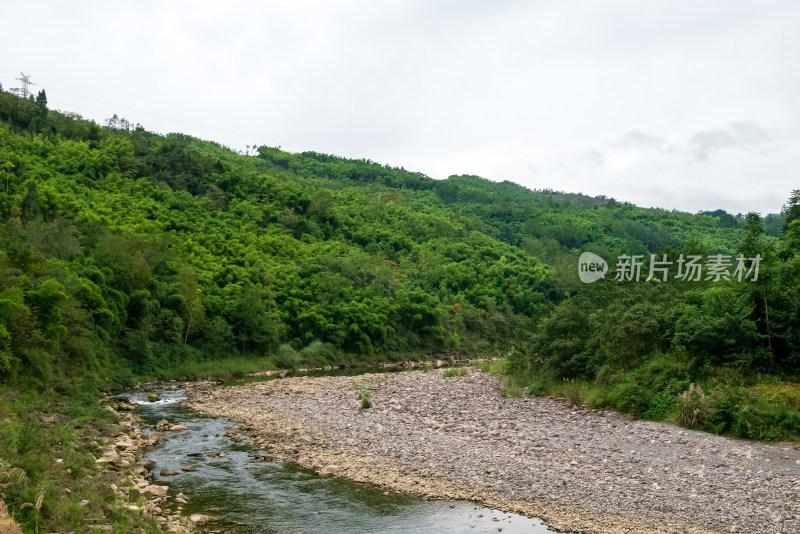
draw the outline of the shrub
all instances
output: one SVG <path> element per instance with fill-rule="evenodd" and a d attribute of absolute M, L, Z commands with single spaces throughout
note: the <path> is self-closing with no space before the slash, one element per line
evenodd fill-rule
<path fill-rule="evenodd" d="M 568 381 L 562 389 L 562 396 L 570 406 L 580 406 L 583 402 L 583 392 L 579 383 L 575 381 Z"/>
<path fill-rule="evenodd" d="M 273 359 L 276 367 L 286 369 L 296 369 L 302 366 L 301 357 L 290 344 L 283 344 L 278 349 Z"/>
<path fill-rule="evenodd" d="M 530 382 L 526 390 L 526 394 L 529 396 L 540 396 L 546 394 L 546 380 L 539 376 L 535 376 Z"/>
<path fill-rule="evenodd" d="M 706 425 L 710 421 L 711 417 L 709 406 L 706 396 L 701 386 L 691 383 L 688 390 L 679 395 L 676 404 L 677 413 L 676 418 L 677 423 L 687 428 L 695 428 Z"/>
<path fill-rule="evenodd" d="M 466 376 L 470 374 L 470 370 L 465 367 L 461 367 L 457 368 L 452 368 L 444 370 L 442 377 L 447 378 L 461 376 Z"/>
<path fill-rule="evenodd" d="M 672 410 L 676 403 L 676 397 L 672 394 L 664 392 L 658 392 L 652 396 L 649 406 L 642 416 L 646 419 L 653 421 L 661 421 L 665 419 L 668 413 Z"/>
<path fill-rule="evenodd" d="M 361 401 L 361 409 L 369 409 L 373 407 L 369 394 L 369 391 L 363 389 L 359 393 L 357 398 Z"/>
<path fill-rule="evenodd" d="M 654 392 L 640 385 L 632 379 L 627 379 L 623 382 L 618 384 L 609 390 L 605 400 L 607 405 L 613 407 L 622 412 L 640 416 L 649 408 Z"/>
<path fill-rule="evenodd" d="M 792 440 L 796 439 L 800 430 L 800 412 L 785 405 L 771 405 L 762 400 L 758 400 L 754 403 L 741 407 L 736 414 L 731 429 L 732 433 L 735 437 L 768 441 Z"/>

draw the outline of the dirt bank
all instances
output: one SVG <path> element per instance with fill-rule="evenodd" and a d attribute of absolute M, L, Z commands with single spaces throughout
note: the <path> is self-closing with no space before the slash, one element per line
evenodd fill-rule
<path fill-rule="evenodd" d="M 324 473 L 375 484 L 391 490 L 450 499 L 471 499 L 497 509 L 543 518 L 554 528 L 585 532 L 800 532 L 800 452 L 790 445 L 775 446 L 734 440 L 657 423 L 638 421 L 617 414 L 571 409 L 561 401 L 544 398 L 506 398 L 499 395 L 496 377 L 476 370 L 467 376 L 444 378 L 441 371 L 383 374 L 349 377 L 293 378 L 219 389 L 208 383 L 189 384 L 187 405 L 207 415 L 228 417 L 278 458 L 290 460 Z M 363 411 L 357 394 L 367 390 L 375 407 Z"/>

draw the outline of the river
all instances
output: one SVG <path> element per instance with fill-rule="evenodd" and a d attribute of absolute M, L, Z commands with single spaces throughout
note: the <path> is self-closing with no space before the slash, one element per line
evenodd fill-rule
<path fill-rule="evenodd" d="M 190 500 L 183 510 L 189 514 L 198 513 L 213 516 L 209 531 L 241 534 L 270 533 L 288 534 L 293 533 L 468 533 L 541 534 L 551 531 L 541 521 L 481 507 L 471 502 L 429 500 L 409 495 L 392 493 L 386 494 L 379 488 L 331 477 L 323 477 L 289 463 L 255 461 L 266 452 L 243 443 L 237 444 L 223 434 L 234 425 L 226 419 L 204 417 L 178 404 L 186 397 L 183 390 L 161 386 L 156 388 L 161 398 L 154 402 L 147 401 L 147 391 L 141 389 L 124 393 L 130 400 L 141 405 L 140 415 L 149 426 L 162 419 L 188 425 L 188 431 L 167 433 L 168 442 L 147 452 L 143 458 L 157 461 L 156 479 L 170 483 L 170 494 L 182 493 Z M 187 464 L 196 464 L 196 471 L 167 477 L 157 475 L 162 468 L 178 471 Z M 189 453 L 205 453 L 200 457 L 188 457 Z M 225 456 L 208 456 L 212 451 Z"/>

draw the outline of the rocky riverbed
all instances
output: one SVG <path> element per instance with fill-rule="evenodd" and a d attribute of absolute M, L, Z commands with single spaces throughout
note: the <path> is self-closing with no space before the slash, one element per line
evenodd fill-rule
<path fill-rule="evenodd" d="M 166 436 L 162 434 L 153 433 L 145 435 L 141 432 L 145 422 L 135 413 L 136 406 L 125 402 L 109 402 L 106 407 L 118 415 L 118 434 L 113 438 L 102 439 L 99 443 L 97 463 L 102 470 L 99 476 L 107 485 L 102 488 L 104 495 L 116 494 L 118 501 L 123 503 L 128 512 L 141 517 L 148 516 L 156 520 L 164 531 L 169 532 L 188 534 L 193 531 L 194 521 L 190 518 L 182 517 L 180 511 L 183 500 L 178 496 L 177 501 L 168 495 L 168 486 L 154 482 L 152 471 L 155 467 L 155 462 L 142 461 L 139 457 L 143 450 L 162 444 Z M 102 518 L 85 526 L 93 531 L 104 532 L 112 532 L 111 524 Z M 168 431 L 180 431 L 182 428 L 164 428 Z"/>
<path fill-rule="evenodd" d="M 297 377 L 232 387 L 217 387 L 209 383 L 187 384 L 188 406 L 207 415 L 227 417 L 240 425 L 233 432 L 246 434 L 276 458 L 292 461 L 320 472 L 378 485 L 392 491 L 414 493 L 436 498 L 473 500 L 494 508 L 544 519 L 551 527 L 563 530 L 602 533 L 625 532 L 800 532 L 800 452 L 793 444 L 769 445 L 735 440 L 658 423 L 639 421 L 615 413 L 601 413 L 567 406 L 564 401 L 547 398 L 502 398 L 497 377 L 479 371 L 446 379 L 439 370 L 340 377 Z M 375 407 L 362 410 L 359 395 L 367 392 Z"/>

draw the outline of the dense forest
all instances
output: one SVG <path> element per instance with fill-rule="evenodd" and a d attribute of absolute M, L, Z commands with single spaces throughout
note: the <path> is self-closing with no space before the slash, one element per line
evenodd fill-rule
<path fill-rule="evenodd" d="M 673 419 L 684 425 L 758 439 L 792 439 L 800 429 L 800 389 L 792 383 L 800 357 L 800 191 L 793 192 L 782 213 L 765 217 L 710 211 L 697 214 L 642 208 L 608 198 L 530 189 L 467 175 L 438 180 L 405 169 L 311 152 L 291 153 L 262 145 L 244 153 L 181 134 L 158 135 L 115 115 L 102 126 L 73 114 L 49 110 L 44 90 L 28 100 L 0 91 L 0 381 L 9 392 L 68 395 L 78 387 L 122 387 L 141 377 L 190 376 L 205 363 L 245 360 L 263 368 L 402 360 L 458 350 L 472 357 L 503 356 L 509 391 L 558 394 L 595 407 L 607 406 L 653 419 Z M 612 273 L 591 285 L 579 282 L 578 258 L 585 250 L 604 257 L 612 269 L 621 255 L 663 258 L 673 264 L 665 278 L 617 281 Z M 760 259 L 758 277 L 680 280 L 675 270 L 680 257 L 724 255 L 735 263 L 739 255 Z M 0 457 L 18 464 L 26 462 L 20 434 L 27 424 L 22 417 L 0 440 Z"/>
<path fill-rule="evenodd" d="M 180 134 L 156 135 L 115 116 L 103 127 L 79 117 L 48 110 L 44 93 L 28 101 L 3 92 L 0 111 L 2 254 L 3 281 L 0 320 L 3 377 L 50 381 L 52 375 L 114 372 L 141 374 L 174 367 L 181 362 L 243 354 L 274 357 L 279 365 L 293 365 L 300 350 L 320 363 L 377 354 L 403 359 L 409 352 L 454 349 L 486 354 L 527 346 L 529 331 L 567 295 L 581 290 L 576 274 L 577 256 L 584 248 L 608 256 L 698 248 L 710 252 L 735 252 L 742 234 L 737 219 L 638 208 L 612 200 L 529 190 L 509 183 L 498 184 L 473 176 L 455 176 L 443 181 L 364 160 L 353 161 L 315 153 L 292 154 L 262 145 L 252 157 Z"/>

